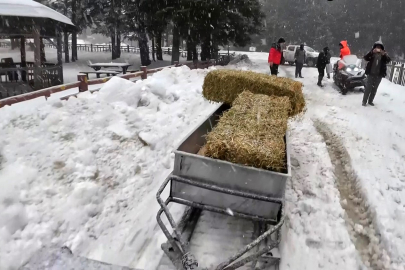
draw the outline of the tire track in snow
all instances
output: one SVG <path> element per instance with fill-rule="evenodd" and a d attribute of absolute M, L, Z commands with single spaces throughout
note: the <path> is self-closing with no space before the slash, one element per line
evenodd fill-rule
<path fill-rule="evenodd" d="M 364 265 L 374 270 L 387 270 L 391 269 L 391 261 L 386 251 L 381 243 L 381 237 L 374 225 L 375 215 L 372 210 L 368 208 L 368 204 L 362 195 L 361 187 L 357 180 L 357 177 L 352 167 L 350 157 L 340 138 L 331 131 L 327 125 L 319 120 L 315 119 L 314 121 L 316 129 L 323 137 L 326 143 L 329 155 L 333 165 L 336 179 L 336 183 L 341 196 L 341 204 L 346 213 L 345 218 L 349 233 L 352 241 L 361 256 Z"/>

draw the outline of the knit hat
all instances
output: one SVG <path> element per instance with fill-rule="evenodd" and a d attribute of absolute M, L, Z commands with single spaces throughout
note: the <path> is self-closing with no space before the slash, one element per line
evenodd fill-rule
<path fill-rule="evenodd" d="M 285 39 L 281 37 L 280 39 L 279 37 L 278 43 L 285 43 Z"/>

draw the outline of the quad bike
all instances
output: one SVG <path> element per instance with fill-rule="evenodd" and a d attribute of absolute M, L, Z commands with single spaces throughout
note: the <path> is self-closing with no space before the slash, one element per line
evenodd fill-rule
<path fill-rule="evenodd" d="M 365 74 L 365 70 L 361 66 L 361 60 L 356 57 L 358 56 L 352 55 L 348 55 L 342 58 L 335 64 L 333 72 L 333 78 L 336 85 L 340 88 L 343 95 L 346 95 L 349 90 L 353 90 L 354 88 L 359 87 L 365 88 L 367 79 Z"/>

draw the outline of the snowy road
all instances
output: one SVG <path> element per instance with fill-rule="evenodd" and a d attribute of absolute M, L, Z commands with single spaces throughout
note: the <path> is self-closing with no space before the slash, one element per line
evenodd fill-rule
<path fill-rule="evenodd" d="M 155 199 L 155 191 L 169 172 L 173 162 L 171 152 L 179 140 L 213 109 L 213 105 L 201 98 L 201 87 L 206 71 L 189 71 L 182 67 L 161 72 L 136 85 L 126 81 L 93 95 L 85 93 L 66 102 L 50 102 L 38 108 L 27 108 L 19 112 L 6 107 L 0 110 L 0 245 L 0 269 L 16 269 L 41 247 L 68 245 L 76 254 L 111 263 L 142 269 L 155 269 L 161 258 L 160 244 L 164 239 L 156 224 L 155 217 L 158 208 Z M 340 95 L 331 80 L 325 81 L 326 87 L 322 89 L 316 86 L 317 69 L 303 68 L 304 93 L 307 101 L 307 114 L 290 122 L 290 135 L 293 178 L 287 183 L 286 198 L 286 225 L 283 231 L 281 269 L 382 269 L 405 270 L 405 231 L 402 225 L 405 221 L 405 128 L 405 88 L 383 80 L 375 101 L 376 107 L 361 107 L 362 93 L 350 93 L 346 96 Z M 253 65 L 238 65 L 239 68 L 269 73 L 266 53 L 248 53 Z M 294 73 L 294 67 L 282 66 L 280 75 L 291 77 Z M 172 209 L 179 214 L 182 209 Z"/>
<path fill-rule="evenodd" d="M 405 269 L 405 231 L 402 225 L 405 220 L 405 150 L 404 145 L 405 131 L 403 127 L 405 123 L 405 88 L 383 80 L 375 101 L 376 107 L 361 107 L 362 93 L 358 92 L 349 93 L 346 97 L 339 94 L 331 79 L 325 82 L 325 88 L 316 87 L 317 69 L 303 69 L 304 92 L 306 97 L 308 110 L 304 117 L 303 122 L 309 121 L 319 132 L 313 132 L 314 137 L 321 135 L 328 146 L 329 156 L 324 157 L 332 160 L 335 185 L 338 189 L 342 207 L 345 209 L 345 218 L 351 238 L 364 264 L 372 269 Z M 294 67 L 282 67 L 282 72 L 290 78 L 294 73 Z M 296 124 L 292 124 L 293 130 Z"/>

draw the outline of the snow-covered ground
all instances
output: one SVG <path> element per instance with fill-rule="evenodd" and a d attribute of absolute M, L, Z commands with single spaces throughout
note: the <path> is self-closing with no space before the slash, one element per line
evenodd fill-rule
<path fill-rule="evenodd" d="M 16 269 L 42 246 L 69 246 L 77 254 L 102 261 L 143 269 L 154 269 L 161 259 L 160 243 L 165 240 L 156 224 L 155 217 L 158 207 L 155 201 L 155 191 L 169 172 L 173 162 L 171 152 L 179 140 L 215 107 L 201 98 L 201 87 L 206 71 L 181 68 L 163 70 L 142 82 L 134 83 L 114 79 L 101 92 L 92 95 L 88 93 L 80 94 L 79 98 L 61 102 L 56 99 L 20 110 L 9 108 L 0 109 L 0 247 L 0 269 Z M 405 231 L 402 225 L 405 221 L 405 149 L 404 145 L 405 88 L 383 80 L 375 100 L 376 107 L 361 107 L 362 93 L 350 93 L 343 97 L 330 80 L 325 80 L 326 88 L 316 87 L 317 69 L 304 67 L 302 80 L 307 103 L 306 114 L 290 122 L 291 159 L 293 176 L 287 184 L 286 197 L 286 223 L 283 230 L 281 250 L 281 269 L 405 269 Z M 244 53 L 250 56 L 253 64 L 240 64 L 235 67 L 269 73 L 266 53 Z M 281 66 L 279 75 L 290 77 L 294 76 L 294 67 Z"/>
<path fill-rule="evenodd" d="M 190 70 L 186 67 L 163 70 L 144 81 L 134 83 L 114 77 L 99 93 L 85 93 L 67 101 L 55 101 L 18 112 L 10 107 L 2 108 L 0 119 L 1 146 L 0 153 L 0 247 L 0 269 L 16 269 L 25 262 L 41 247 L 53 245 L 59 246 L 68 245 L 75 253 L 117 264 L 143 268 L 141 257 L 151 260 L 159 249 L 159 237 L 154 237 L 159 231 L 156 226 L 155 218 L 158 208 L 155 199 L 156 190 L 169 172 L 173 162 L 171 152 L 175 146 L 196 122 L 207 116 L 215 106 L 204 100 L 201 95 L 201 86 L 207 70 Z"/>

